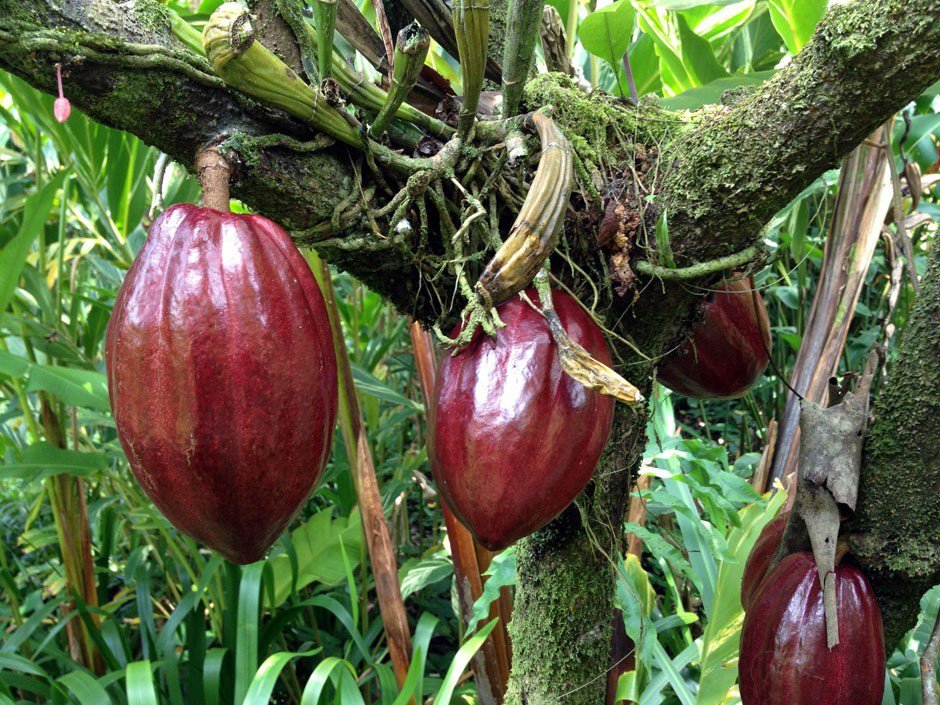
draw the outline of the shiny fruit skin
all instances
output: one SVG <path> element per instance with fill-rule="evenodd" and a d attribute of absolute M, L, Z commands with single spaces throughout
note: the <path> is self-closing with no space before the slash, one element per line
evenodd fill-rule
<path fill-rule="evenodd" d="M 227 213 L 191 205 L 175 205 L 156 219 L 119 292 L 107 331 L 106 364 L 110 397 L 119 437 L 138 482 L 162 513 L 180 530 L 237 563 L 257 562 L 303 505 L 317 484 L 329 455 L 337 405 L 337 371 L 326 307 L 313 274 L 283 228 L 259 216 Z"/>
<path fill-rule="evenodd" d="M 752 608 L 745 617 L 740 649 L 739 671 L 740 691 L 743 705 L 881 705 L 885 679 L 885 649 L 881 615 L 868 581 L 857 567 L 843 563 L 835 570 L 840 644 L 830 651 L 827 647 L 822 591 L 812 553 L 803 552 L 789 555 L 771 571 L 755 595 Z"/>
<path fill-rule="evenodd" d="M 743 608 L 747 611 L 763 581 L 767 573 L 784 533 L 789 515 L 789 511 L 777 517 L 766 526 L 765 526 L 754 545 L 747 559 L 744 570 L 741 591 L 741 600 Z"/>
<path fill-rule="evenodd" d="M 689 340 L 659 367 L 657 377 L 662 384 L 677 393 L 697 399 L 733 399 L 741 397 L 758 382 L 768 364 L 771 340 L 769 319 L 762 298 L 754 291 L 752 278 L 733 280 L 723 285 L 702 304 L 700 320 L 694 326 Z"/>
<path fill-rule="evenodd" d="M 577 383 L 562 371 L 554 340 L 542 315 L 517 296 L 497 308 L 505 327 L 499 330 L 494 340 L 480 331 L 466 348 L 442 361 L 431 416 L 430 452 L 436 481 L 444 500 L 484 547 L 497 551 L 546 525 L 572 502 L 590 480 L 611 431 L 614 401 Z M 572 297 L 561 292 L 553 292 L 555 308 L 569 336 L 600 361 L 611 366 L 611 356 L 601 330 Z M 539 300 L 535 290 L 525 292 L 534 303 Z"/>

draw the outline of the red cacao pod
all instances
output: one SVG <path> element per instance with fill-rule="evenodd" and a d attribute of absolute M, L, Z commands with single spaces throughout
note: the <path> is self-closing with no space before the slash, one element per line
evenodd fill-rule
<path fill-rule="evenodd" d="M 773 558 L 778 548 L 784 533 L 789 515 L 788 511 L 777 517 L 764 528 L 756 541 L 746 562 L 743 574 L 741 593 L 741 602 L 746 612 L 749 608 L 757 591 L 765 578 Z"/>
<path fill-rule="evenodd" d="M 815 562 L 810 552 L 791 554 L 771 570 L 754 597 L 752 608 L 745 617 L 740 649 L 739 672 L 742 705 L 881 705 L 885 674 L 885 649 L 881 615 L 868 581 L 857 567 L 843 562 L 836 570 L 836 589 L 840 644 L 828 650 L 822 591 Z"/>
<path fill-rule="evenodd" d="M 497 551 L 542 527 L 563 511 L 588 484 L 611 430 L 614 400 L 581 385 L 563 372 L 550 330 L 542 315 L 518 296 L 497 307 L 505 327 L 499 330 L 494 340 L 480 331 L 463 350 L 442 360 L 431 416 L 430 450 L 435 477 L 443 499 L 483 546 Z M 553 301 L 558 315 L 570 337 L 601 362 L 611 366 L 611 356 L 601 330 L 573 298 L 562 292 L 553 292 Z M 531 301 L 539 301 L 534 290 L 526 291 Z"/>
<path fill-rule="evenodd" d="M 657 377 L 661 383 L 677 393 L 697 399 L 733 399 L 743 396 L 761 377 L 769 361 L 770 335 L 769 319 L 761 296 L 754 289 L 751 277 L 728 282 L 712 293 L 701 306 L 700 319 L 694 326 L 688 341 L 659 367 Z"/>
<path fill-rule="evenodd" d="M 176 205 L 157 218 L 118 295 L 106 335 L 106 361 L 110 398 L 120 440 L 134 473 L 147 495 L 177 528 L 239 564 L 259 560 L 306 501 L 320 477 L 329 454 L 337 406 L 337 371 L 326 307 L 313 274 L 283 228 L 259 216 L 227 213 L 191 205 Z"/>

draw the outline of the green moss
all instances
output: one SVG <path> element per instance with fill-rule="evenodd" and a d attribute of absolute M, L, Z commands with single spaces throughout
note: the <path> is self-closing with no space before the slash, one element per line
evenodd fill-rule
<path fill-rule="evenodd" d="M 551 105 L 554 119 L 561 126 L 580 157 L 587 162 L 599 166 L 615 159 L 626 157 L 633 143 L 654 144 L 661 142 L 676 121 L 675 115 L 667 114 L 654 104 L 644 102 L 637 110 L 600 90 L 587 94 L 578 88 L 571 77 L 560 73 L 539 74 L 526 84 L 523 103 L 529 111 Z"/>
<path fill-rule="evenodd" d="M 169 11 L 164 3 L 154 0 L 137 0 L 134 5 L 135 11 L 135 17 L 142 28 L 156 35 L 164 35 L 169 31 L 171 26 Z"/>
<path fill-rule="evenodd" d="M 894 638 L 910 627 L 910 603 L 916 607 L 918 597 L 940 579 L 940 419 L 940 251 L 934 249 L 927 272 L 886 384 L 879 392 L 874 407 L 875 420 L 866 439 L 865 456 L 857 512 L 850 530 L 853 551 L 869 573 L 886 614 L 886 630 Z"/>
<path fill-rule="evenodd" d="M 604 701 L 605 673 L 610 666 L 611 620 L 615 572 L 609 556 L 618 556 L 620 527 L 627 500 L 631 468 L 637 460 L 645 428 L 644 419 L 618 404 L 612 438 L 595 473 L 595 480 L 574 504 L 546 528 L 523 540 L 517 547 L 517 584 L 512 622 L 509 627 L 513 648 L 513 668 L 505 703 L 509 705 L 546 705 L 560 701 L 570 705 L 596 705 Z"/>

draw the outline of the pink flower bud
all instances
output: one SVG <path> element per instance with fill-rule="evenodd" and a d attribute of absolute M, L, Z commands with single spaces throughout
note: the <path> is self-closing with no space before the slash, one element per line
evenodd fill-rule
<path fill-rule="evenodd" d="M 57 77 L 59 96 L 54 102 L 53 112 L 55 117 L 58 122 L 63 123 L 67 120 L 71 112 L 71 108 L 69 100 L 64 97 L 61 72 L 61 64 L 56 64 L 57 73 Z"/>
<path fill-rule="evenodd" d="M 64 123 L 70 115 L 71 109 L 69 100 L 63 97 L 55 99 L 53 111 L 56 119 L 59 123 Z"/>

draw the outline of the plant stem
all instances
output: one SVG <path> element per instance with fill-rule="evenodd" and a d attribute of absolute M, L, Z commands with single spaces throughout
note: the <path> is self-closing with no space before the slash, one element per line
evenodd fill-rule
<path fill-rule="evenodd" d="M 321 81 L 332 77 L 333 53 L 333 39 L 336 21 L 336 0 L 314 0 L 314 18 L 316 22 L 318 67 Z"/>
<path fill-rule="evenodd" d="M 393 71 L 385 103 L 374 120 L 370 129 L 370 137 L 378 137 L 385 131 L 390 121 L 416 84 L 429 50 L 430 40 L 428 33 L 414 21 L 399 32 L 396 42 L 393 64 Z"/>
<path fill-rule="evenodd" d="M 490 7 L 489 0 L 454 0 L 453 11 L 454 27 L 458 48 L 463 90 L 463 103 L 458 120 L 458 134 L 466 138 L 474 123 L 483 83 L 487 57 Z"/>
<path fill-rule="evenodd" d="M 502 114 L 505 119 L 517 113 L 525 84 L 532 65 L 535 45 L 542 17 L 542 10 L 544 3 L 540 0 L 509 0 L 506 22 L 506 32 L 502 62 L 503 74 L 502 78 L 503 92 Z"/>

